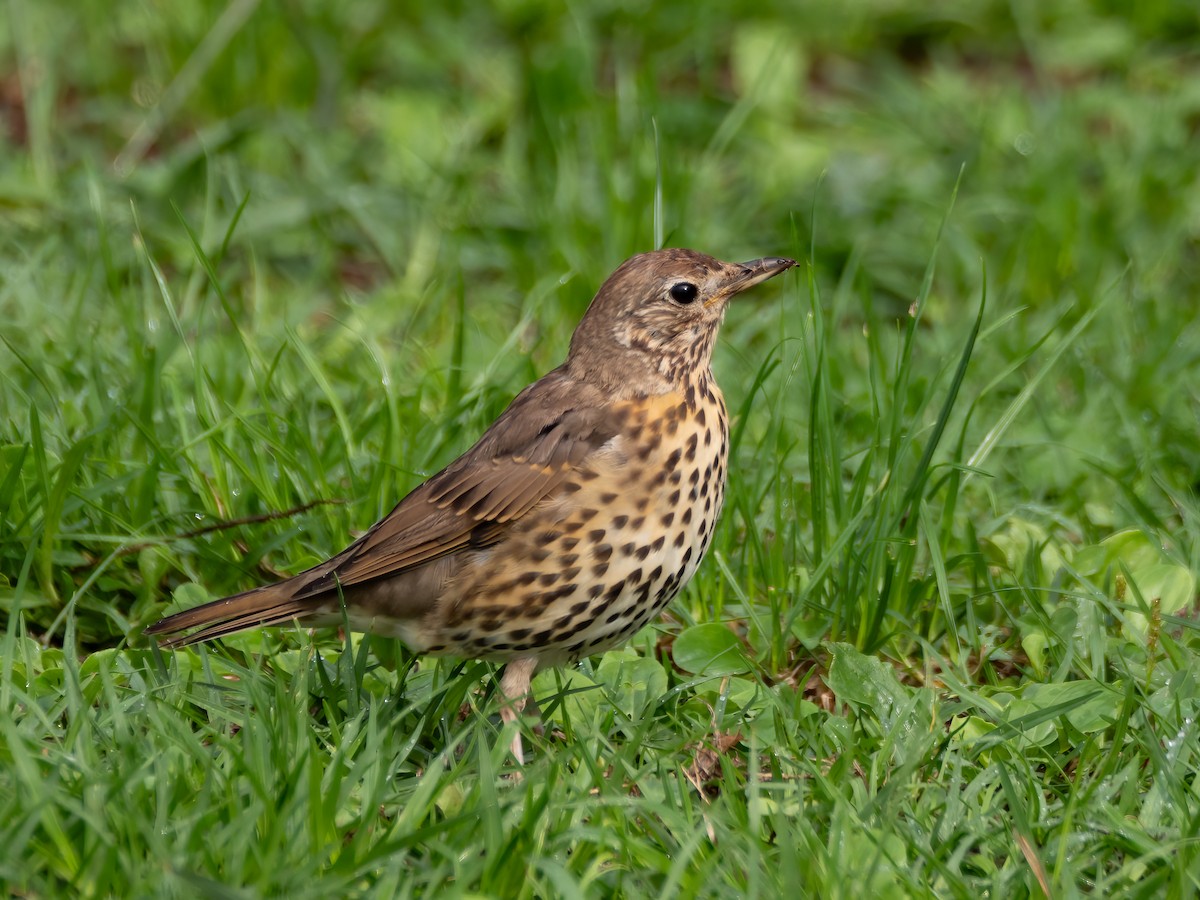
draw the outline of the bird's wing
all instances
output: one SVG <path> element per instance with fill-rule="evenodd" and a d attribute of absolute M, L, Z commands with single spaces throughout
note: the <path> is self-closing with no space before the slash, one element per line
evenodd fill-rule
<path fill-rule="evenodd" d="M 197 626 L 201 630 L 165 641 L 168 646 L 179 646 L 222 636 L 253 626 L 278 623 L 314 613 L 328 595 L 389 577 L 408 576 L 406 607 L 394 611 L 402 617 L 420 615 L 437 594 L 425 583 L 431 573 L 417 568 L 468 548 L 484 548 L 501 540 L 512 524 L 557 490 L 595 476 L 588 459 L 620 431 L 620 415 L 598 389 L 570 381 L 560 368 L 524 390 L 469 452 L 411 492 L 391 512 L 360 539 L 329 560 L 291 578 L 168 616 L 147 629 L 147 634 L 176 634 Z"/>
<path fill-rule="evenodd" d="M 570 481 L 595 477 L 586 465 L 589 456 L 612 439 L 620 429 L 617 415 L 603 399 L 574 396 L 556 372 L 536 383 L 518 397 L 470 451 L 406 496 L 393 510 L 358 541 L 329 562 L 327 569 L 302 587 L 296 596 L 309 596 L 394 575 L 463 549 L 487 546 L 500 540 L 509 526 Z"/>

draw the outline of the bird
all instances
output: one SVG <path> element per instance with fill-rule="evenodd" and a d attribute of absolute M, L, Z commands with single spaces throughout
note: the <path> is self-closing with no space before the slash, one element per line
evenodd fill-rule
<path fill-rule="evenodd" d="M 313 626 L 349 624 L 351 629 L 398 638 L 416 653 L 506 662 L 500 681 L 502 722 L 514 722 L 523 709 L 537 669 L 566 665 L 622 644 L 656 617 L 691 579 L 710 545 L 724 498 L 729 448 L 729 414 L 710 367 L 715 341 L 731 298 L 797 265 L 783 256 L 730 264 L 691 249 L 660 249 L 630 257 L 602 284 L 572 335 L 566 361 L 524 389 L 469 450 L 406 495 L 390 513 L 338 554 L 292 577 L 167 616 L 145 629 L 171 649 L 258 627 L 298 621 Z M 512 747 L 519 765 L 524 761 L 518 729 Z"/>

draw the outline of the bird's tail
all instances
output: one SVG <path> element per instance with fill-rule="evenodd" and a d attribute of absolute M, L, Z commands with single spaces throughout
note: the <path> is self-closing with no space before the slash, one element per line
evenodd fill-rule
<path fill-rule="evenodd" d="M 161 642 L 164 647 L 171 648 L 184 646 L 224 636 L 250 628 L 281 624 L 293 619 L 327 612 L 326 595 L 300 594 L 307 580 L 303 575 L 274 584 L 260 587 L 168 616 L 148 627 L 144 633 L 151 635 L 168 635 Z M 201 629 L 190 634 L 181 633 L 196 627 Z"/>

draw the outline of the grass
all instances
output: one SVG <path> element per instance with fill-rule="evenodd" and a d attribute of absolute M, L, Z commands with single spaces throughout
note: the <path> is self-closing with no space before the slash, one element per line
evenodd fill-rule
<path fill-rule="evenodd" d="M 13 0 L 0 42 L 0 492 L 0 881 L 14 895 L 318 896 L 447 892 L 484 895 L 1193 896 L 1200 885 L 1197 824 L 1200 518 L 1196 473 L 1200 380 L 1196 195 L 1199 19 L 1188 4 L 988 3 L 732 4 L 722 16 L 664 3 L 646 11 L 529 2 L 405 12 L 386 4 L 208 2 L 172 9 Z M 734 259 L 789 253 L 807 265 L 730 310 L 715 365 L 736 420 L 727 507 L 708 560 L 668 615 L 622 649 L 535 681 L 547 734 L 524 733 L 533 761 L 514 779 L 488 664 L 414 659 L 392 642 L 287 628 L 166 655 L 139 634 L 167 609 L 222 595 L 322 560 L 468 445 L 522 386 L 557 363 L 596 285 L 624 258 L 658 237 Z"/>

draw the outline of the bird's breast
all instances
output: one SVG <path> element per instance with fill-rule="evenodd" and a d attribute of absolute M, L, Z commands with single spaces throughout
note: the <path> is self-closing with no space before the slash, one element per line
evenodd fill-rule
<path fill-rule="evenodd" d="M 456 600 L 439 622 L 435 651 L 501 659 L 533 654 L 545 662 L 558 663 L 590 655 L 621 643 L 654 618 L 691 578 L 709 545 L 724 496 L 728 442 L 727 418 L 721 396 L 710 382 L 693 391 L 619 403 L 613 409 L 621 424 L 615 437 L 576 470 L 560 491 L 533 511 L 461 583 Z"/>

